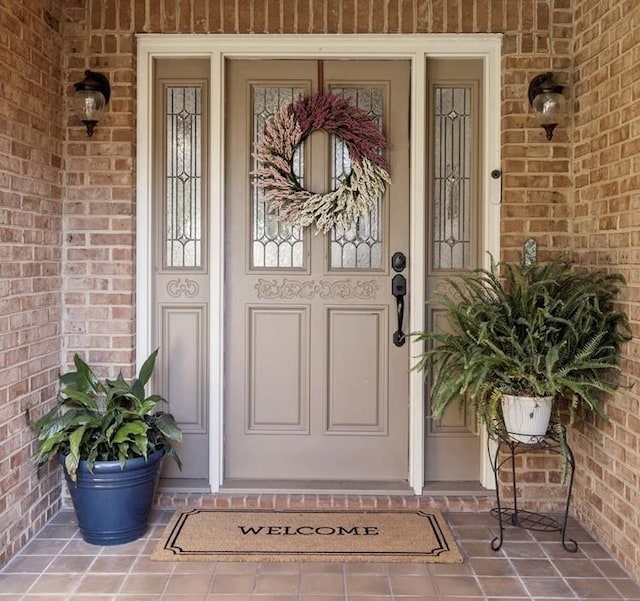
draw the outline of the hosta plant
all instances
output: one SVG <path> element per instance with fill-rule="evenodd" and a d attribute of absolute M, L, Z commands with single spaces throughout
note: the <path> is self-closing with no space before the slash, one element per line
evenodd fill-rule
<path fill-rule="evenodd" d="M 617 389 L 618 361 L 622 344 L 630 338 L 629 322 L 625 313 L 615 306 L 615 302 L 625 282 L 620 274 L 577 269 L 570 261 L 556 260 L 532 265 L 506 263 L 492 264 L 490 270 L 480 269 L 456 279 L 449 280 L 453 294 L 439 295 L 435 302 L 444 306 L 448 325 L 446 331 L 419 333 L 415 338 L 426 345 L 415 368 L 423 371 L 432 378 L 431 401 L 432 416 L 438 420 L 452 403 L 460 403 L 463 408 L 474 408 L 491 431 L 501 425 L 500 399 L 503 394 L 523 396 L 548 396 L 567 400 L 571 421 L 577 412 L 586 411 L 607 419 L 602 396 Z M 558 421 L 558 403 L 554 403 L 554 421 Z"/>
<path fill-rule="evenodd" d="M 90 472 L 97 461 L 118 461 L 124 466 L 127 459 L 147 456 L 161 449 L 180 465 L 180 460 L 172 444 L 182 442 L 182 434 L 172 415 L 158 409 L 167 403 L 162 396 L 154 394 L 146 396 L 145 387 L 152 375 L 158 350 L 156 350 L 144 362 L 137 377 L 129 384 L 121 374 L 114 380 L 98 378 L 90 367 L 76 354 L 74 358 L 75 370 L 60 376 L 61 388 L 58 395 L 58 405 L 35 422 L 34 426 L 40 443 L 37 458 L 39 464 L 43 464 L 53 456 L 60 454 L 64 457 L 64 465 L 71 480 L 76 481 L 79 462 L 85 459 Z"/>

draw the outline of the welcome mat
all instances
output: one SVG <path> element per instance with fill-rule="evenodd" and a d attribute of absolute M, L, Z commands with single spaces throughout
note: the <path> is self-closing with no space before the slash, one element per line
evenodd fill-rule
<path fill-rule="evenodd" d="M 289 510 L 203 509 L 198 508 L 178 510 L 168 525 L 151 559 L 162 561 L 321 561 L 439 563 L 462 563 L 462 556 L 441 513 L 437 511 L 402 511 L 380 510 L 371 511 Z"/>

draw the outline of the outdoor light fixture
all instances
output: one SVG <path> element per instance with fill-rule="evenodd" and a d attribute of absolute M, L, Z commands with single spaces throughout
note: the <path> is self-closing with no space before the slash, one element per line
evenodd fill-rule
<path fill-rule="evenodd" d="M 546 136 L 548 140 L 552 139 L 554 129 L 561 121 L 565 111 L 566 100 L 562 93 L 564 86 L 557 84 L 553 79 L 553 75 L 550 71 L 536 76 L 531 81 L 529 85 L 528 92 L 529 103 L 536 112 L 540 124 L 546 132 Z"/>
<path fill-rule="evenodd" d="M 76 113 L 81 121 L 85 124 L 88 136 L 92 136 L 94 128 L 100 119 L 104 110 L 110 98 L 110 85 L 108 80 L 103 74 L 86 70 L 84 79 L 80 82 L 74 84 L 75 91 L 74 101 L 74 105 Z"/>

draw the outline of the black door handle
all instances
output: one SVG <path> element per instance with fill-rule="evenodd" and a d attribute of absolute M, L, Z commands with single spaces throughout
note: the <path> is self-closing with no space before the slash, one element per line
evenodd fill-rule
<path fill-rule="evenodd" d="M 396 298 L 397 308 L 397 329 L 393 336 L 393 341 L 396 346 L 400 347 L 404 345 L 406 337 L 403 331 L 404 305 L 404 298 L 406 294 L 407 285 L 406 284 L 406 278 L 402 275 L 398 273 L 392 279 L 392 295 Z"/>

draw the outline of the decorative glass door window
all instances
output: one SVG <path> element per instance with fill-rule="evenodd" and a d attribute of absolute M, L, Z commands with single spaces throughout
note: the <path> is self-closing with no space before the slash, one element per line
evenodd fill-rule
<path fill-rule="evenodd" d="M 383 242 L 383 195 L 378 198 L 377 204 L 369 214 L 360 217 L 347 229 L 336 227 L 331 231 L 330 248 L 330 270 L 369 270 L 382 268 Z M 332 87 L 331 92 L 351 99 L 352 103 L 366 111 L 384 132 L 384 89 L 380 87 L 369 87 L 347 88 Z M 338 179 L 350 172 L 350 159 L 348 150 L 344 141 L 336 136 L 331 135 L 331 188 L 336 190 Z"/>
<path fill-rule="evenodd" d="M 252 240 L 251 267 L 255 269 L 265 268 L 272 269 L 302 269 L 304 265 L 304 233 L 301 227 L 279 221 L 276 214 L 269 212 L 267 205 L 263 200 L 264 192 L 258 186 L 250 185 L 251 203 L 251 234 Z M 252 91 L 253 120 L 252 124 L 253 148 L 264 130 L 266 122 L 277 113 L 280 108 L 293 102 L 306 91 L 301 87 L 285 87 L 253 86 Z M 304 182 L 304 143 L 297 150 L 294 156 L 294 172 L 299 181 Z M 252 156 L 251 163 L 251 172 L 257 170 L 261 164 Z"/>
<path fill-rule="evenodd" d="M 202 252 L 203 239 L 202 232 L 202 162 L 202 128 L 202 107 L 203 85 L 178 86 L 169 85 L 165 87 L 166 121 L 165 146 L 166 150 L 165 201 L 164 221 L 165 241 L 164 264 L 166 268 L 191 268 L 200 269 L 203 265 Z"/>
<path fill-rule="evenodd" d="M 432 262 L 434 269 L 465 270 L 470 268 L 470 251 L 472 153 L 472 88 L 436 86 L 434 90 L 433 153 L 434 157 L 433 175 L 433 247 Z"/>

